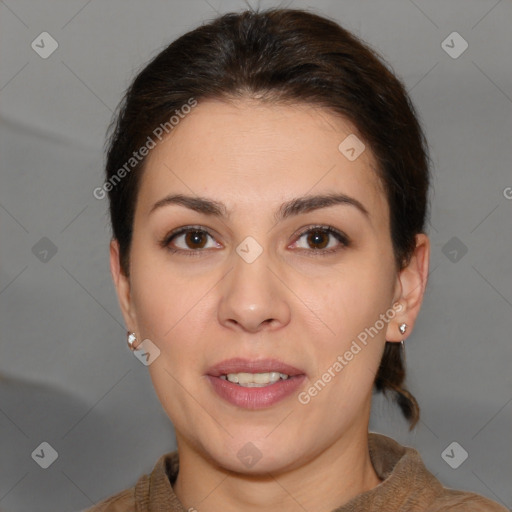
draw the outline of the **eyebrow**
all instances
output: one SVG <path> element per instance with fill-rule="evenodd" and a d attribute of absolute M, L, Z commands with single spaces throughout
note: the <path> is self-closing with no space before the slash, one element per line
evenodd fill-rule
<path fill-rule="evenodd" d="M 343 194 L 328 194 L 324 195 L 312 195 L 295 198 L 282 204 L 280 208 L 274 213 L 274 221 L 279 222 L 293 216 L 336 205 L 349 205 L 355 207 L 369 219 L 370 216 L 368 211 L 361 202 L 354 198 Z M 227 218 L 229 215 L 226 207 L 223 203 L 213 200 L 201 197 L 194 197 L 181 194 L 171 194 L 156 202 L 152 207 L 149 213 L 150 214 L 156 210 L 169 205 L 179 205 L 203 214 L 223 218 Z"/>

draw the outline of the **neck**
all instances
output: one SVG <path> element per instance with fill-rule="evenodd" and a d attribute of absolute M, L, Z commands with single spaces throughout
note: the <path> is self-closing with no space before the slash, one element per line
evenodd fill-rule
<path fill-rule="evenodd" d="M 180 465 L 177 478 L 173 487 L 176 495 L 187 510 L 199 509 L 203 512 L 212 512 L 221 510 L 225 512 L 254 511 L 282 512 L 283 510 L 314 510 L 320 512 L 329 512 L 346 503 L 359 494 L 375 487 L 381 482 L 372 465 L 368 449 L 368 431 L 359 427 L 359 431 L 346 432 L 343 437 L 322 451 L 293 469 L 288 471 L 267 473 L 263 475 L 249 475 L 226 470 L 218 466 L 192 448 L 177 434 Z"/>

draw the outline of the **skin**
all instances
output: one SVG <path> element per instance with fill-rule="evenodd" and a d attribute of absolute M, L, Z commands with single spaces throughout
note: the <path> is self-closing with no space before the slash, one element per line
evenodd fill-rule
<path fill-rule="evenodd" d="M 416 249 L 407 267 L 398 270 L 390 237 L 389 208 L 369 147 L 352 163 L 337 149 L 341 141 L 357 130 L 347 122 L 325 110 L 309 106 L 269 105 L 248 98 L 231 102 L 208 100 L 200 103 L 148 156 L 136 204 L 129 279 L 120 271 L 118 242 L 111 241 L 111 269 L 127 329 L 136 333 L 138 340 L 150 339 L 162 353 L 148 368 L 157 394 L 175 429 L 181 467 L 173 489 L 184 506 L 202 511 L 303 510 L 330 511 L 382 482 L 373 469 L 368 450 L 368 428 L 373 383 L 386 341 L 397 342 L 404 338 L 397 327 L 405 321 L 411 334 L 425 290 L 429 260 L 429 240 L 425 234 L 416 235 Z M 402 310 L 305 406 L 298 401 L 296 393 L 263 410 L 245 410 L 223 400 L 212 389 L 205 375 L 209 367 L 231 357 L 276 358 L 303 370 L 307 377 L 300 391 L 308 390 L 349 347 L 354 339 L 397 302 Z M 276 222 L 272 215 L 283 203 L 299 196 L 342 193 L 363 204 L 368 216 L 349 203 L 310 211 Z M 150 212 L 155 203 L 171 193 L 207 198 L 224 203 L 230 215 L 221 219 L 173 203 Z M 170 244 L 183 252 L 172 253 L 158 243 L 172 230 L 189 225 L 200 226 L 212 235 L 197 239 L 178 236 Z M 237 246 L 249 235 L 263 248 L 263 253 L 250 265 L 236 253 Z M 350 238 L 347 248 L 329 233 L 312 240 L 301 231 L 316 225 L 330 225 Z M 250 441 L 263 457 L 249 469 L 236 455 Z M 325 246 L 339 250 L 318 255 Z"/>

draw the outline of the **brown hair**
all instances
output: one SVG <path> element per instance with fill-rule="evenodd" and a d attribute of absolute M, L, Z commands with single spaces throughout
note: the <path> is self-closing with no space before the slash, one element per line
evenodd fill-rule
<path fill-rule="evenodd" d="M 157 55 L 135 78 L 120 104 L 118 114 L 110 129 L 105 176 L 109 182 L 144 143 L 159 125 L 166 123 L 173 114 L 190 100 L 258 97 L 261 101 L 310 104 L 324 107 L 350 121 L 371 149 L 378 164 L 377 172 L 384 186 L 390 209 L 390 232 L 398 270 L 406 265 L 415 249 L 415 235 L 424 231 L 427 212 L 427 197 L 429 182 L 429 161 L 426 141 L 415 111 L 402 83 L 388 68 L 380 56 L 366 44 L 333 21 L 307 11 L 288 9 L 269 9 L 261 12 L 251 10 L 226 14 L 181 36 Z M 129 255 L 137 193 L 145 158 L 113 186 L 108 187 L 113 236 L 119 241 L 121 268 L 129 276 Z M 416 401 L 403 385 L 405 373 L 399 344 L 387 342 L 374 384 L 377 391 L 392 391 L 412 430 L 419 418 L 419 408 Z"/>

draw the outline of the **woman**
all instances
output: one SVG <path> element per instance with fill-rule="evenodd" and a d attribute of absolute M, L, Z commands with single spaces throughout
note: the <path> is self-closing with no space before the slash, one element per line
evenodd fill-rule
<path fill-rule="evenodd" d="M 111 270 L 128 332 L 128 344 L 148 367 L 157 395 L 175 428 L 178 451 L 161 456 L 151 474 L 142 476 L 135 486 L 89 509 L 108 511 L 190 510 L 429 511 L 453 510 L 504 511 L 503 507 L 477 494 L 444 488 L 424 466 L 417 451 L 402 446 L 389 437 L 368 432 L 372 389 L 392 392 L 412 429 L 420 416 L 417 402 L 404 386 L 403 340 L 412 333 L 425 290 L 429 263 L 429 240 L 425 233 L 429 172 L 425 138 L 402 84 L 367 46 L 332 21 L 301 10 L 280 9 L 227 15 L 187 33 L 161 52 L 136 78 L 125 96 L 109 145 L 104 191 L 109 193 L 112 226 Z"/>

